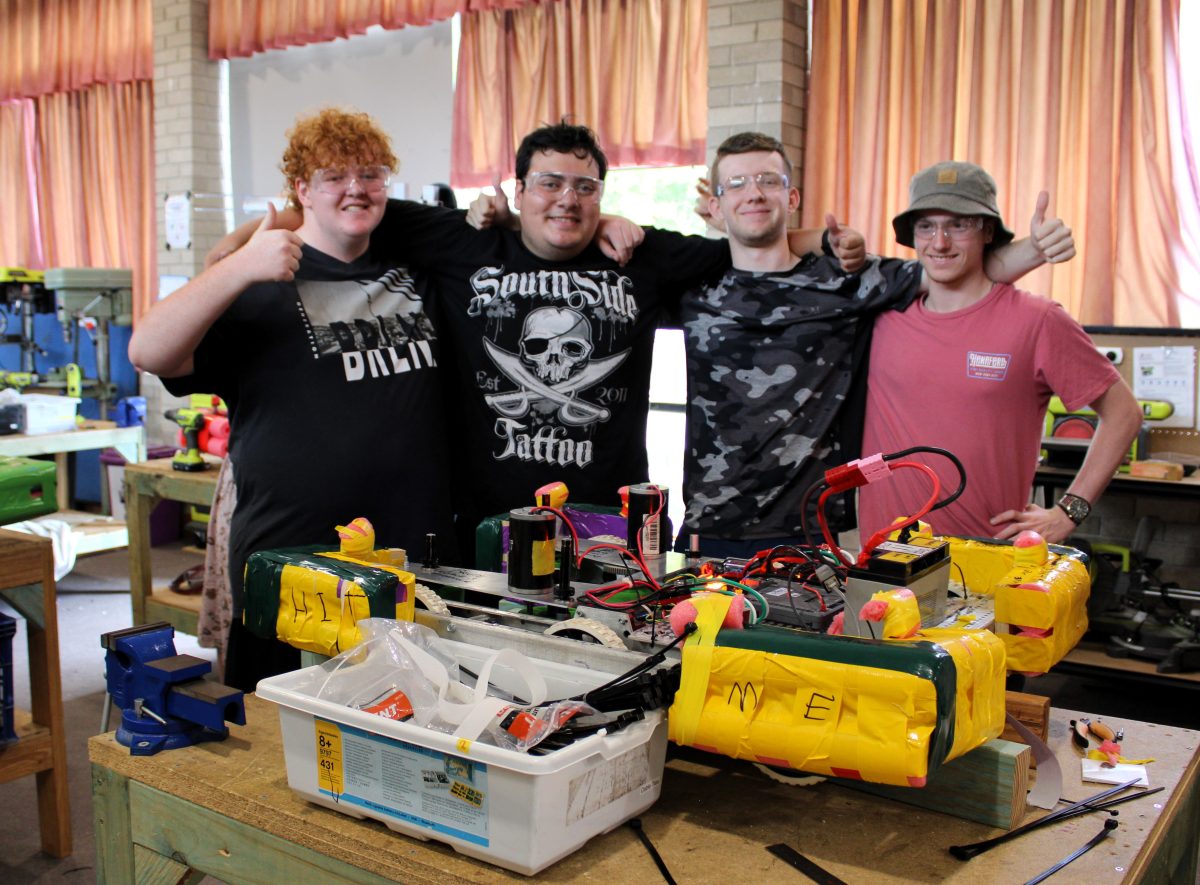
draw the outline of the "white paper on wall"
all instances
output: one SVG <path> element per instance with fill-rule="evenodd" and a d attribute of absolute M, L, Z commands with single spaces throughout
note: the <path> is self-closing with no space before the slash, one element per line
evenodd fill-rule
<path fill-rule="evenodd" d="M 1197 349 L 1193 346 L 1134 347 L 1133 392 L 1138 400 L 1160 400 L 1172 403 L 1174 411 L 1170 418 L 1152 423 L 1155 428 L 1194 428 L 1197 407 L 1196 362 Z"/>

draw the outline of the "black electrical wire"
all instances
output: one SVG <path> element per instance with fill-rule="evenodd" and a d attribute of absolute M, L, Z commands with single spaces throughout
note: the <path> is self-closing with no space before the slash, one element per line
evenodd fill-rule
<path fill-rule="evenodd" d="M 633 818 L 628 823 L 645 847 L 668 885 L 678 885 L 672 877 L 661 856 L 643 829 L 640 818 Z"/>
<path fill-rule="evenodd" d="M 597 701 L 601 702 L 605 694 L 615 688 L 619 689 L 664 661 L 667 652 L 682 642 L 697 629 L 694 622 L 688 624 L 683 633 L 656 653 L 650 656 L 629 670 L 606 683 L 596 688 L 570 699 L 579 700 L 599 709 Z"/>
<path fill-rule="evenodd" d="M 808 521 L 808 505 L 813 494 L 819 489 L 828 485 L 823 478 L 811 484 L 805 491 L 801 499 L 800 511 L 802 535 L 813 549 L 820 546 L 821 540 L 811 532 Z"/>
<path fill-rule="evenodd" d="M 959 486 L 951 495 L 934 504 L 930 509 L 932 511 L 946 506 L 959 498 L 967 486 L 967 478 L 964 466 L 957 456 L 945 449 L 939 447 L 925 446 L 916 446 L 896 452 L 883 455 L 883 461 L 892 461 L 918 453 L 925 453 L 943 456 L 952 462 L 956 468 L 959 475 Z"/>

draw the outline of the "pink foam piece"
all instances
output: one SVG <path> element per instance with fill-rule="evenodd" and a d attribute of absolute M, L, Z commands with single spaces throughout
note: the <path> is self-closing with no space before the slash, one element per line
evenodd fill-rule
<path fill-rule="evenodd" d="M 697 618 L 697 611 L 694 605 L 688 600 L 684 600 L 673 607 L 668 619 L 672 630 L 676 636 L 682 636 L 689 623 L 693 623 Z"/>

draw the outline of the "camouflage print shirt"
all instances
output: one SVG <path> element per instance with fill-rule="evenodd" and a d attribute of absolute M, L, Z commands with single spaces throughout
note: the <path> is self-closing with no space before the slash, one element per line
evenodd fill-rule
<path fill-rule="evenodd" d="M 807 255 L 792 270 L 770 274 L 731 270 L 714 286 L 695 290 L 684 297 L 680 316 L 687 344 L 687 444 L 684 478 L 686 532 L 727 540 L 801 536 L 801 503 L 806 490 L 827 468 L 858 456 L 862 423 L 862 404 L 872 316 L 883 310 L 909 304 L 921 279 L 919 263 L 873 257 L 861 272 L 847 276 L 832 257 Z M 826 507 L 833 522 L 846 524 L 840 509 Z"/>

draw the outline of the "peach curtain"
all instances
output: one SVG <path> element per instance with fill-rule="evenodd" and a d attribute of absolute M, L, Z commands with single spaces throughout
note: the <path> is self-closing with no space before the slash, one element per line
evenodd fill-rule
<path fill-rule="evenodd" d="M 135 316 L 149 308 L 156 262 L 155 241 L 155 208 L 152 83 L 141 82 L 94 86 L 80 91 L 37 98 L 37 201 L 42 211 L 46 266 L 127 267 L 133 271 Z"/>
<path fill-rule="evenodd" d="M 1051 210 L 1072 226 L 1079 254 L 1074 261 L 1030 274 L 1022 285 L 1055 297 L 1082 323 L 1177 327 L 1179 282 L 1171 251 L 1179 236 L 1178 210 L 1172 185 L 1166 59 L 1177 50 L 1179 0 L 960 0 L 824 0 L 814 6 L 802 224 L 819 225 L 826 211 L 834 211 L 865 233 L 874 251 L 912 256 L 895 242 L 889 219 L 906 206 L 908 181 L 914 171 L 943 159 L 969 160 L 989 169 L 998 183 L 1001 211 L 1010 229 L 1026 236 L 1038 190 L 1051 192 Z"/>
<path fill-rule="evenodd" d="M 0 100 L 78 90 L 93 84 L 153 79 L 152 28 L 151 0 L 57 0 L 53 3 L 34 0 L 8 0 L 0 5 Z"/>
<path fill-rule="evenodd" d="M 54 3 L 20 0 L 0 6 L 0 89 L 5 97 L 0 107 L 0 264 L 40 268 L 60 266 L 129 267 L 134 275 L 135 314 L 147 308 L 155 272 L 152 9 L 150 0 L 60 0 Z"/>
<path fill-rule="evenodd" d="M 245 57 L 261 51 L 328 41 L 364 33 L 369 26 L 381 26 L 388 29 L 425 25 L 451 17 L 455 14 L 496 9 L 512 9 L 546 0 L 337 0 L 209 0 L 209 58 L 214 59 Z"/>
<path fill-rule="evenodd" d="M 38 235 L 36 189 L 34 132 L 35 128 L 34 103 L 32 99 L 14 99 L 0 103 L 0 193 L 3 197 L 0 201 L 0 266 L 44 267 L 44 252 L 41 239 Z"/>
<path fill-rule="evenodd" d="M 513 174 L 516 147 L 524 133 L 565 116 L 595 129 L 612 166 L 703 164 L 707 121 L 707 3 L 700 0 L 565 0 L 555 3 L 509 12 L 480 13 L 463 17 L 455 99 L 451 167 L 451 182 L 458 187 L 483 186 Z"/>

